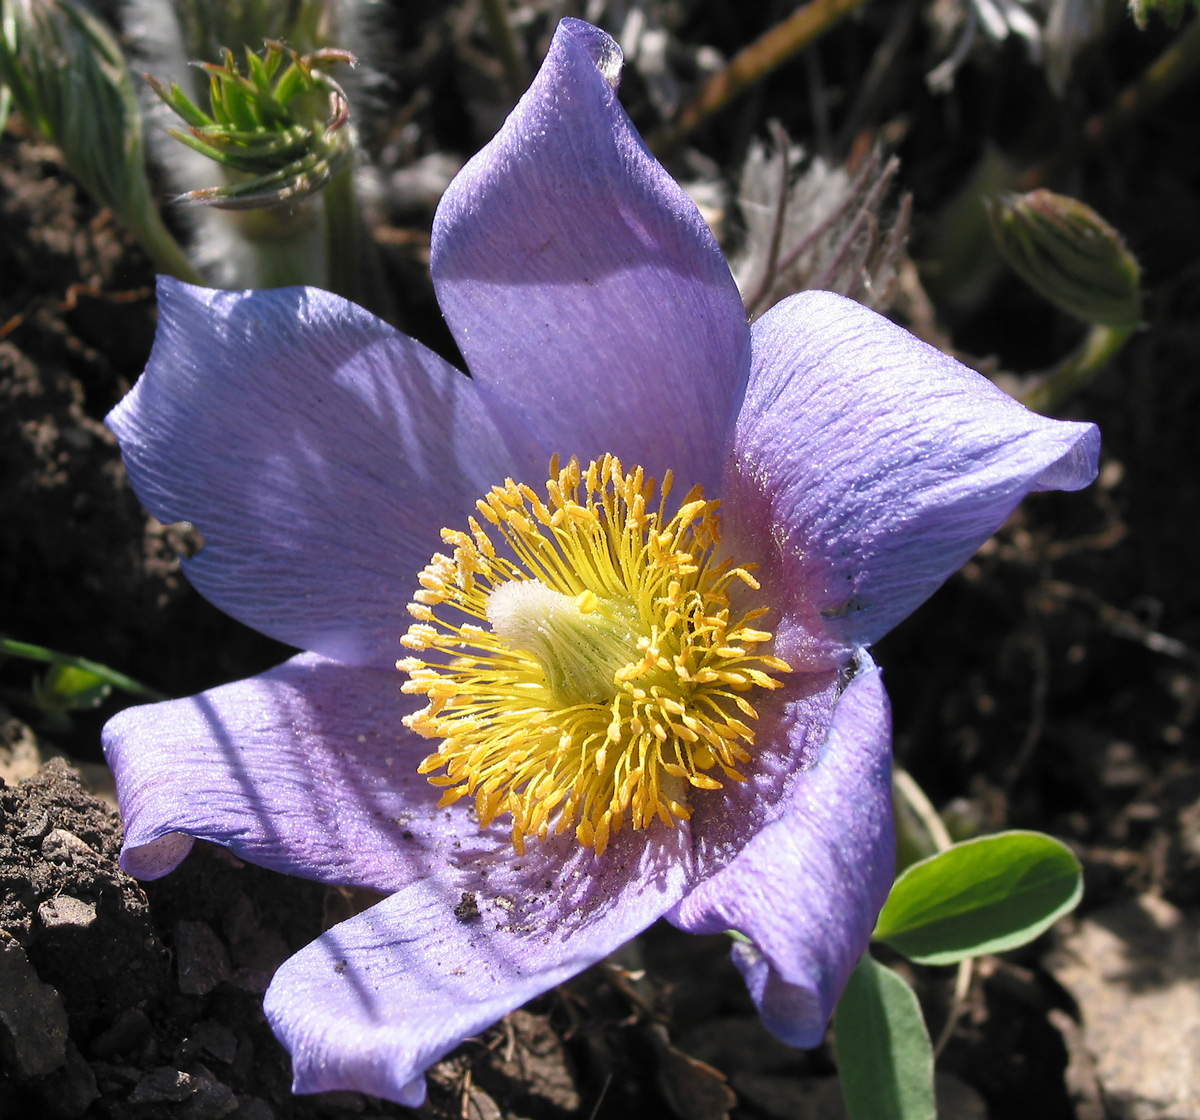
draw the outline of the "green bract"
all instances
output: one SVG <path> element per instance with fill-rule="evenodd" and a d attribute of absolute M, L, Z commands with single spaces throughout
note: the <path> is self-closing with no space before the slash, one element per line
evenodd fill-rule
<path fill-rule="evenodd" d="M 851 1120 L 934 1120 L 936 1113 L 933 1083 L 933 1051 L 916 996 L 907 983 L 892 970 L 879 964 L 867 953 L 861 958 L 838 1004 L 834 1018 L 836 1056 L 845 1101 Z"/>
<path fill-rule="evenodd" d="M 1077 904 L 1082 892 L 1081 866 L 1066 845 L 1038 832 L 1012 831 L 963 842 L 911 866 L 897 879 L 878 920 L 874 936 L 919 964 L 951 965 L 969 957 L 1011 949 L 1029 942 Z"/>

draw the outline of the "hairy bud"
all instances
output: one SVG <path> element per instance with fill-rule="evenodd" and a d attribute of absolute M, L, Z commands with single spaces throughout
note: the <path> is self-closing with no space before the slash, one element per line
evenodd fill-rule
<path fill-rule="evenodd" d="M 1115 229 L 1081 201 L 1044 190 L 1038 190 L 1025 194 L 1006 194 L 990 201 L 988 208 L 995 240 L 1003 257 L 1026 282 L 1057 306 L 1087 322 L 1130 331 L 1139 325 L 1141 308 L 1139 266 Z"/>

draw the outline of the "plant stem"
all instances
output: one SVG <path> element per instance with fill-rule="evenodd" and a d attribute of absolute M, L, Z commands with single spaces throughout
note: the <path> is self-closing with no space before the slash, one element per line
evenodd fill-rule
<path fill-rule="evenodd" d="M 506 0 L 482 0 L 483 13 L 502 65 L 509 95 L 514 102 L 523 94 L 529 83 L 529 75 L 509 19 Z"/>
<path fill-rule="evenodd" d="M 361 303 L 360 292 L 362 231 L 356 209 L 352 163 L 348 162 L 329 183 L 323 191 L 327 253 L 327 276 L 330 289 L 348 299 Z"/>
<path fill-rule="evenodd" d="M 728 104 L 747 88 L 758 82 L 828 31 L 844 17 L 862 5 L 866 0 L 811 0 L 741 51 L 720 71 L 711 77 L 680 111 L 674 123 L 653 134 L 647 142 L 651 150 L 663 155 L 673 150 L 702 122 Z"/>
<path fill-rule="evenodd" d="M 940 815 L 919 785 L 906 770 L 896 768 L 893 772 L 893 793 L 902 797 L 927 831 L 938 852 L 944 851 L 953 846 L 953 841 Z M 973 967 L 972 957 L 958 963 L 954 991 L 946 1020 L 933 1048 L 934 1060 L 939 1056 L 951 1037 L 964 1005 L 970 986 Z"/>
<path fill-rule="evenodd" d="M 389 322 L 394 319 L 394 308 L 381 266 L 376 246 L 365 227 L 356 200 L 353 166 L 349 162 L 324 189 L 325 226 L 328 287 L 336 293 L 361 305 Z"/>
<path fill-rule="evenodd" d="M 215 210 L 204 217 L 218 229 L 223 222 L 229 226 L 219 234 L 244 243 L 248 268 L 239 280 L 246 287 L 267 288 L 307 285 L 330 288 L 323 201 L 318 194 L 280 205 L 242 210 Z M 201 237 L 214 235 L 201 232 Z"/>
<path fill-rule="evenodd" d="M 165 226 L 158 211 L 152 204 L 148 204 L 138 215 L 125 215 L 125 223 L 137 238 L 151 259 L 157 272 L 167 274 L 179 280 L 196 285 L 203 285 L 204 281 L 199 273 L 192 265 L 183 249 Z"/>
<path fill-rule="evenodd" d="M 1118 352 L 1133 332 L 1130 328 L 1116 328 L 1094 323 L 1078 348 L 1039 379 L 1033 387 L 1021 394 L 1020 401 L 1033 411 L 1049 415 L 1054 413 L 1072 396 L 1083 388 Z"/>
<path fill-rule="evenodd" d="M 953 842 L 943 821 L 923 790 L 906 770 L 896 767 L 893 772 L 893 790 L 903 798 L 926 830 L 937 851 L 944 851 L 951 847 Z"/>
<path fill-rule="evenodd" d="M 140 683 L 124 674 L 88 659 L 56 651 L 40 646 L 7 638 L 0 637 L 0 653 L 51 664 L 62 665 L 87 672 L 124 691 L 155 702 L 170 699 L 166 695 Z"/>

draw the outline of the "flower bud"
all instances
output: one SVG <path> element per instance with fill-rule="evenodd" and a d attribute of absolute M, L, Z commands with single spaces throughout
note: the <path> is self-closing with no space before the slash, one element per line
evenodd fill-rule
<path fill-rule="evenodd" d="M 1004 194 L 989 202 L 989 215 L 999 251 L 1016 272 L 1039 293 L 1069 313 L 1088 322 L 1130 331 L 1140 324 L 1141 299 L 1138 263 L 1115 230 L 1083 202 L 1042 189 L 1025 194 Z"/>
<path fill-rule="evenodd" d="M 325 48 L 303 56 L 270 39 L 259 55 L 247 49 L 245 71 L 239 72 L 233 54 L 226 49 L 223 64 L 204 62 L 197 64 L 209 76 L 209 112 L 202 111 L 174 81 L 168 88 L 148 74 L 147 79 L 160 98 L 189 125 L 188 131 L 170 130 L 175 139 L 229 169 L 227 183 L 186 193 L 184 199 L 227 209 L 253 209 L 293 202 L 323 188 L 348 162 L 354 150 L 354 132 L 348 125 L 349 104 L 340 86 L 322 68 L 340 61 L 354 65 L 355 59 L 349 52 Z"/>

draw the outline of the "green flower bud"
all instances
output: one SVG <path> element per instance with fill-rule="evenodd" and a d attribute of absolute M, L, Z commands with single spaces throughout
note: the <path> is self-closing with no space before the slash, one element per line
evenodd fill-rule
<path fill-rule="evenodd" d="M 246 50 L 246 69 L 239 73 L 232 51 L 224 51 L 224 65 L 204 62 L 197 65 L 209 76 L 209 112 L 202 111 L 174 81 L 168 88 L 147 74 L 147 79 L 160 98 L 190 126 L 188 131 L 170 130 L 173 137 L 228 169 L 227 183 L 186 193 L 183 199 L 227 209 L 253 209 L 290 203 L 318 191 L 331 181 L 351 158 L 356 141 L 348 123 L 349 103 L 340 86 L 322 68 L 335 63 L 355 64 L 355 58 L 344 50 L 321 49 L 304 56 L 269 39 L 260 55 Z"/>
<path fill-rule="evenodd" d="M 1140 324 L 1141 298 L 1138 262 L 1124 244 L 1119 234 L 1088 206 L 1075 199 L 1042 189 L 1025 194 L 1004 194 L 989 202 L 988 210 L 996 242 L 1003 257 L 1026 282 L 1060 308 L 1084 321 L 1130 331 Z"/>

